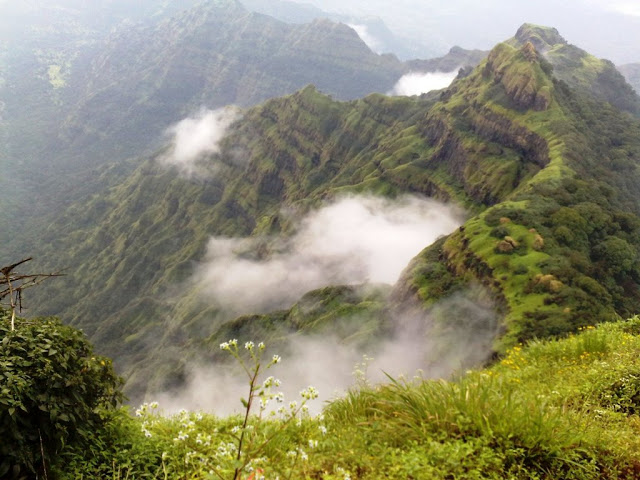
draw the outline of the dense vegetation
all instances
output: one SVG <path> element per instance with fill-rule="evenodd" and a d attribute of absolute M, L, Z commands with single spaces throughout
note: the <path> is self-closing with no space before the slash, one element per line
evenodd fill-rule
<path fill-rule="evenodd" d="M 11 330 L 10 316 L 0 309 L 0 434 L 3 440 L 0 444 L 0 478 L 31 478 L 34 473 L 45 475 L 49 465 L 57 460 L 62 450 L 70 448 L 84 449 L 92 445 L 105 423 L 104 416 L 124 399 L 121 393 L 122 380 L 114 372 L 111 360 L 94 354 L 92 346 L 82 333 L 53 319 L 45 318 L 18 321 L 15 330 Z"/>
<path fill-rule="evenodd" d="M 165 128 L 204 107 L 213 109 L 232 104 L 250 106 L 276 96 L 292 93 L 308 84 L 314 84 L 322 91 L 341 99 L 358 98 L 373 92 L 388 92 L 401 76 L 413 67 L 391 55 L 379 55 L 372 52 L 353 30 L 343 24 L 325 20 L 293 25 L 248 10 L 235 0 L 213 0 L 205 2 L 148 1 L 128 9 L 116 1 L 102 7 L 108 14 L 85 19 L 82 13 L 90 8 L 65 9 L 43 4 L 33 11 L 47 11 L 42 19 L 30 11 L 21 18 L 31 26 L 0 43 L 0 115 L 0 146 L 13 170 L 13 182 L 2 182 L 3 202 L 28 203 L 28 196 L 35 190 L 42 201 L 21 211 L 22 219 L 74 200 L 66 187 L 69 181 L 79 188 L 89 181 L 94 167 L 140 154 L 161 145 Z M 440 60 L 452 68 L 480 58 L 459 49 Z M 36 224 L 47 221 L 38 216 Z M 435 68 L 435 62 L 422 67 Z"/>
<path fill-rule="evenodd" d="M 246 111 L 221 144 L 221 152 L 207 158 L 216 174 L 203 179 L 185 179 L 159 167 L 155 159 L 165 152 L 136 161 L 138 168 L 124 165 L 105 167 L 96 181 L 100 193 L 68 208 L 41 236 L 40 258 L 49 258 L 51 270 L 72 266 L 69 284 L 44 286 L 41 306 L 80 327 L 110 355 L 119 358 L 137 392 L 147 384 L 181 377 L 185 350 L 193 354 L 200 338 L 247 326 L 281 324 L 285 333 L 314 321 L 288 322 L 283 314 L 222 326 L 230 318 L 214 304 L 204 308 L 194 288 L 173 299 L 174 287 L 189 279 L 211 235 L 263 237 L 260 255 L 269 257 L 269 235 L 288 235 L 296 222 L 280 213 L 284 205 L 302 212 L 347 192 L 369 192 L 390 196 L 412 191 L 465 206 L 471 217 L 459 231 L 428 249 L 414 260 L 385 304 L 365 302 L 373 317 L 416 301 L 428 309 L 439 300 L 479 284 L 492 299 L 503 320 L 499 340 L 493 347 L 499 352 L 530 338 L 567 334 L 580 327 L 640 311 L 638 258 L 638 156 L 640 151 L 638 122 L 583 88 L 593 66 L 609 71 L 606 63 L 589 62 L 574 69 L 579 82 L 571 86 L 554 76 L 555 69 L 533 46 L 541 37 L 551 41 L 558 32 L 524 25 L 515 40 L 497 46 L 476 70 L 466 73 L 444 92 L 419 98 L 389 98 L 377 94 L 352 102 L 337 102 L 310 87 Z M 582 62 L 585 53 L 561 43 L 558 48 Z M 615 91 L 620 80 L 616 77 L 603 91 Z M 355 329 L 371 330 L 368 325 L 353 323 Z"/>
<path fill-rule="evenodd" d="M 296 26 L 248 11 L 237 1 L 143 1 L 130 6 L 121 1 L 87 5 L 67 0 L 71 8 L 63 8 L 51 1 L 4 7 L 20 12 L 0 20 L 0 148 L 4 167 L 12 174 L 0 176 L 0 222 L 13 227 L 0 230 L 0 238 L 7 249 L 7 259 L 36 251 L 23 243 L 24 239 L 37 238 L 45 227 L 69 204 L 85 201 L 86 195 L 106 188 L 103 181 L 96 181 L 96 168 L 117 163 L 119 171 L 129 173 L 137 163 L 124 160 L 154 149 L 163 143 L 166 128 L 204 107 L 213 109 L 231 104 L 250 106 L 275 96 L 291 93 L 311 83 L 340 99 L 357 98 L 373 92 L 387 92 L 410 67 L 391 55 L 375 55 L 350 27 L 325 20 Z M 17 31 L 11 23 L 12 18 L 29 26 Z M 86 19 L 86 12 L 100 9 L 101 13 Z"/>

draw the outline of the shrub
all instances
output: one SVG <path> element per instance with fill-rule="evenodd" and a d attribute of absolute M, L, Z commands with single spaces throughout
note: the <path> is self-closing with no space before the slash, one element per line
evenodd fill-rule
<path fill-rule="evenodd" d="M 91 345 L 82 333 L 51 318 L 30 321 L 18 320 L 15 331 L 11 331 L 9 318 L 2 314 L 0 321 L 0 434 L 0 478 L 22 476 L 47 471 L 49 462 L 68 444 L 82 444 L 102 425 L 100 409 L 112 409 L 122 400 L 121 387 L 122 381 L 114 372 L 110 360 L 93 354 Z"/>

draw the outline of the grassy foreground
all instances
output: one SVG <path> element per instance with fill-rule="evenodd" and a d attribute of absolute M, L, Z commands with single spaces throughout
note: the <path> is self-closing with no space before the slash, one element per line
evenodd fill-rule
<path fill-rule="evenodd" d="M 495 478 L 544 479 L 640 478 L 640 316 L 627 321 L 583 328 L 579 333 L 560 340 L 535 341 L 525 346 L 516 346 L 490 368 L 470 371 L 453 380 L 394 380 L 385 385 L 371 386 L 361 379 L 358 387 L 325 406 L 323 415 L 311 417 L 303 406 L 309 395 L 290 405 L 288 399 L 273 415 L 257 406 L 243 429 L 244 416 L 222 418 L 199 412 L 183 412 L 166 418 L 155 404 L 143 405 L 133 417 L 123 409 L 113 414 L 106 434 L 100 436 L 91 450 L 68 451 L 58 459 L 62 478 L 85 478 L 256 479 L 320 478 L 331 479 L 491 479 Z M 256 401 L 269 399 L 277 403 L 279 395 L 269 393 L 274 385 L 264 374 L 267 387 L 261 395 L 259 391 L 266 383 L 256 383 Z M 238 456 L 238 441 L 242 435 L 245 441 Z"/>

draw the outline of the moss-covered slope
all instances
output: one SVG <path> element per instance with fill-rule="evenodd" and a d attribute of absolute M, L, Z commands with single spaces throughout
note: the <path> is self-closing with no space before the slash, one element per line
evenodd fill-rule
<path fill-rule="evenodd" d="M 500 197 L 500 202 L 470 220 L 446 241 L 430 247 L 408 268 L 397 290 L 398 298 L 406 298 L 409 292 L 428 304 L 464 284 L 479 282 L 494 292 L 504 308 L 506 335 L 502 340 L 505 345 L 535 337 L 565 333 L 587 323 L 601 321 L 639 308 L 637 259 L 638 253 L 638 166 L 637 122 L 572 90 L 550 75 L 551 71 L 530 42 L 518 50 L 505 43 L 495 48 L 484 65 L 458 86 L 449 99 L 434 109 L 446 112 L 446 122 L 459 124 L 466 118 L 466 132 L 480 133 L 508 144 L 517 141 L 523 164 L 538 170 L 531 176 L 519 180 L 514 191 Z M 516 128 L 521 129 L 517 135 L 507 136 Z"/>

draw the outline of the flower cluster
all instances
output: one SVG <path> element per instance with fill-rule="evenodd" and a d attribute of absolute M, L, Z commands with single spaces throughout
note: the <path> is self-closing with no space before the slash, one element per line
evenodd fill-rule
<path fill-rule="evenodd" d="M 311 385 L 300 392 L 301 399 L 285 403 L 285 396 L 279 389 L 282 381 L 264 372 L 282 361 L 279 355 L 265 356 L 266 347 L 263 342 L 246 341 L 241 343 L 235 338 L 220 344 L 220 349 L 227 352 L 236 359 L 248 379 L 249 387 L 248 395 L 242 400 L 244 414 L 218 425 L 215 429 L 208 427 L 209 417 L 204 418 L 201 413 L 193 414 L 183 410 L 172 418 L 172 444 L 163 454 L 162 459 L 165 476 L 181 472 L 198 473 L 194 478 L 209 478 L 228 479 L 249 478 L 256 480 L 265 478 L 265 472 L 269 472 L 269 478 L 288 473 L 290 479 L 297 463 L 308 460 L 308 452 L 317 448 L 320 443 L 307 433 L 307 426 L 303 421 L 308 412 L 307 402 L 318 398 L 318 391 Z M 158 407 L 156 401 L 142 406 L 135 412 L 141 419 L 144 434 L 150 436 L 154 430 L 150 428 L 154 412 Z M 268 444 L 279 439 L 289 439 L 292 443 L 288 454 L 281 450 L 272 460 L 265 456 Z M 272 419 L 262 424 L 262 416 L 268 413 Z M 326 433 L 326 427 L 315 431 L 318 436 Z M 291 459 L 284 462 L 282 455 Z"/>
<path fill-rule="evenodd" d="M 142 418 L 143 420 L 141 424 L 141 431 L 147 438 L 151 438 L 153 435 L 150 429 L 156 422 L 155 417 L 158 413 L 159 403 L 154 401 L 150 403 L 144 403 L 135 411 L 135 415 Z"/>

